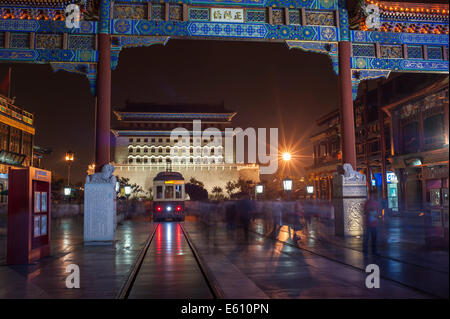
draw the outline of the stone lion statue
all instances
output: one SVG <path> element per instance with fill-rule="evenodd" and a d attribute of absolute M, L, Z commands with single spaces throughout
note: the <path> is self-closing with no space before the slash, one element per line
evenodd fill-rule
<path fill-rule="evenodd" d="M 366 176 L 362 174 L 357 171 L 353 170 L 352 165 L 348 163 L 344 163 L 346 164 L 343 164 L 344 176 L 345 180 L 352 181 L 356 181 L 365 182 L 366 180 Z"/>
<path fill-rule="evenodd" d="M 114 166 L 108 163 L 103 166 L 100 172 L 89 175 L 86 178 L 86 183 L 110 183 L 115 185 L 117 181 L 117 177 L 113 175 L 114 170 Z"/>

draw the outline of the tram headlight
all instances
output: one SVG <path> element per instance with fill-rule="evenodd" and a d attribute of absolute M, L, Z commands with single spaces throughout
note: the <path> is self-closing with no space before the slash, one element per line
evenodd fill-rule
<path fill-rule="evenodd" d="M 172 207 L 170 205 L 166 207 L 166 209 L 167 211 L 171 211 L 172 209 Z"/>

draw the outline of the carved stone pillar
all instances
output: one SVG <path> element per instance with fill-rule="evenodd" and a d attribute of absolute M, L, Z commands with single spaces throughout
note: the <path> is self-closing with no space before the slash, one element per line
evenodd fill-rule
<path fill-rule="evenodd" d="M 333 178 L 333 200 L 335 219 L 335 234 L 339 236 L 359 236 L 363 234 L 364 230 L 364 204 L 367 198 L 367 193 L 366 180 L 365 176 L 352 169 L 350 164 L 344 164 L 344 174 L 338 171 Z"/>

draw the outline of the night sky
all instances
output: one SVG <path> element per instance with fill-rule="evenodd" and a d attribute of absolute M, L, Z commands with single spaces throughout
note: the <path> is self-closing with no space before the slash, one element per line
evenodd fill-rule
<path fill-rule="evenodd" d="M 112 72 L 112 108 L 122 108 L 127 99 L 137 102 L 176 103 L 225 103 L 226 108 L 239 112 L 234 119 L 234 127 L 279 127 L 279 144 L 289 144 L 298 159 L 294 165 L 300 169 L 311 164 L 312 149 L 309 143 L 309 136 L 318 130 L 314 120 L 338 106 L 337 77 L 332 70 L 331 61 L 327 55 L 308 53 L 297 50 L 289 50 L 284 43 L 238 42 L 190 40 L 169 40 L 166 46 L 158 45 L 147 48 L 124 49 L 120 55 L 118 68 Z M 13 64 L 12 81 L 12 96 L 16 96 L 16 104 L 35 114 L 36 136 L 35 145 L 52 148 L 53 152 L 44 162 L 45 167 L 64 177 L 67 173 L 63 158 L 66 151 L 70 149 L 75 153 L 75 161 L 72 167 L 72 182 L 85 180 L 87 166 L 94 161 L 94 99 L 89 90 L 88 80 L 84 76 L 60 71 L 54 73 L 49 65 Z M 0 64 L 0 76 L 6 75 L 8 64 Z"/>

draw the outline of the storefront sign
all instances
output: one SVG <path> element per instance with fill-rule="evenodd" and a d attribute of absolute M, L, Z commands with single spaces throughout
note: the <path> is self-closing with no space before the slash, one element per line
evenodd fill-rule
<path fill-rule="evenodd" d="M 244 16 L 243 9 L 218 8 L 211 8 L 211 21 L 214 22 L 232 22 L 243 23 L 244 21 Z"/>
<path fill-rule="evenodd" d="M 388 172 L 386 175 L 386 179 L 387 183 L 396 183 L 398 182 L 396 174 L 392 172 Z"/>
<path fill-rule="evenodd" d="M 422 162 L 420 158 L 413 158 L 409 159 L 405 159 L 404 161 L 406 166 L 418 166 L 422 165 Z"/>

